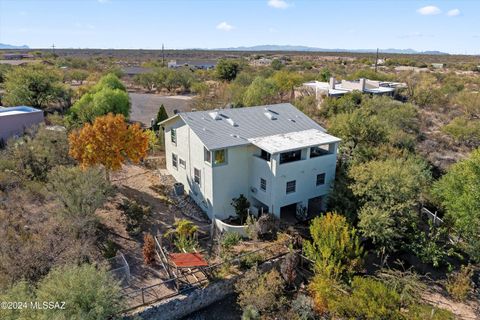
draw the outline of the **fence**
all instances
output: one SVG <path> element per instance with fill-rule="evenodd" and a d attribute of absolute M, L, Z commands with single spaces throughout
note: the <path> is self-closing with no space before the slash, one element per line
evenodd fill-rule
<path fill-rule="evenodd" d="M 130 271 L 130 267 L 123 254 L 119 251 L 118 251 L 116 256 L 108 260 L 109 266 L 110 264 L 110 269 L 109 271 L 115 278 L 120 280 L 122 285 L 123 286 L 127 286 L 130 284 L 131 276 Z"/>
<path fill-rule="evenodd" d="M 433 221 L 433 225 L 435 226 L 439 226 L 443 224 L 444 222 L 442 219 L 437 216 L 437 212 L 433 213 L 426 208 L 422 206 L 421 213 L 426 215 L 429 219 Z"/>
<path fill-rule="evenodd" d="M 160 282 L 156 284 L 125 293 L 121 296 L 129 307 L 121 312 L 127 312 L 136 308 L 152 304 L 156 302 L 180 295 L 205 286 L 205 279 L 201 279 L 190 281 L 199 270 L 195 269 L 182 274 Z M 256 255 L 260 253 L 271 253 L 272 255 L 263 256 L 261 260 L 257 261 L 259 264 L 279 258 L 288 253 L 287 241 L 280 243 L 274 243 L 268 246 L 249 252 L 241 254 L 229 260 L 208 266 L 208 267 L 199 268 L 204 275 L 208 276 L 209 282 L 218 280 L 216 275 L 220 269 L 227 266 L 232 267 L 236 266 L 240 269 L 243 261 L 249 256 Z M 283 252 L 273 254 L 276 251 L 279 247 L 284 248 Z M 161 254 L 160 252 L 156 254 Z"/>

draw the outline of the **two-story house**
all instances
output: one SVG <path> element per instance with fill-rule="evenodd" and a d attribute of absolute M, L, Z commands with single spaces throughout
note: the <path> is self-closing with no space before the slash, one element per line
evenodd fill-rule
<path fill-rule="evenodd" d="M 185 189 L 201 208 L 212 218 L 225 219 L 236 214 L 231 204 L 232 200 L 242 194 L 250 200 L 252 212 L 260 211 L 269 212 L 280 218 L 286 215 L 294 215 L 297 207 L 318 211 L 325 208 L 325 200 L 331 188 L 335 175 L 337 149 L 340 139 L 326 133 L 323 128 L 291 104 L 277 104 L 264 106 L 179 113 L 161 123 L 165 133 L 165 146 L 167 169 L 177 181 L 184 184 Z"/>

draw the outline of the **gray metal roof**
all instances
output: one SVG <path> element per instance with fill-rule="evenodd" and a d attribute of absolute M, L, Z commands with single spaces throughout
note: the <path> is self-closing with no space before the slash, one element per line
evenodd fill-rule
<path fill-rule="evenodd" d="M 195 133 L 209 150 L 213 150 L 228 147 L 250 144 L 249 139 L 301 131 L 315 129 L 325 132 L 323 128 L 295 107 L 288 103 L 280 104 L 251 107 L 188 112 L 178 114 Z"/>

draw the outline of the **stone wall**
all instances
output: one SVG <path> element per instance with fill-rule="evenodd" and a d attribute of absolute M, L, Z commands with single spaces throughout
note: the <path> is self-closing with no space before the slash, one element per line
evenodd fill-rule
<path fill-rule="evenodd" d="M 231 279 L 223 280 L 211 283 L 205 288 L 193 290 L 188 293 L 179 295 L 159 302 L 133 314 L 125 318 L 125 320 L 137 319 L 148 320 L 171 320 L 180 319 L 225 298 L 234 292 L 234 284 L 241 275 Z M 259 268 L 261 271 L 266 272 L 279 265 L 285 256 L 283 256 L 276 259 L 265 262 Z"/>

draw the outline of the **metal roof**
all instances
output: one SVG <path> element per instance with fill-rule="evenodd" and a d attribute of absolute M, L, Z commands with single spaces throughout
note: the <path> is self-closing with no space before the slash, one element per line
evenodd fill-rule
<path fill-rule="evenodd" d="M 265 137 L 250 139 L 250 142 L 260 148 L 272 154 L 282 152 L 291 151 L 296 149 L 331 143 L 339 142 L 342 140 L 317 129 L 310 129 L 302 131 L 283 134 L 279 134 Z"/>
<path fill-rule="evenodd" d="M 171 253 L 170 255 L 169 253 L 170 259 L 170 261 L 178 268 L 182 268 L 203 267 L 208 266 L 208 263 L 202 255 L 198 253 Z"/>
<path fill-rule="evenodd" d="M 208 149 L 212 150 L 235 146 L 252 144 L 248 139 L 251 139 L 314 129 L 325 132 L 325 129 L 289 103 L 282 104 L 268 105 L 253 107 L 238 108 L 188 112 L 178 114 L 184 121 L 194 132 Z"/>

